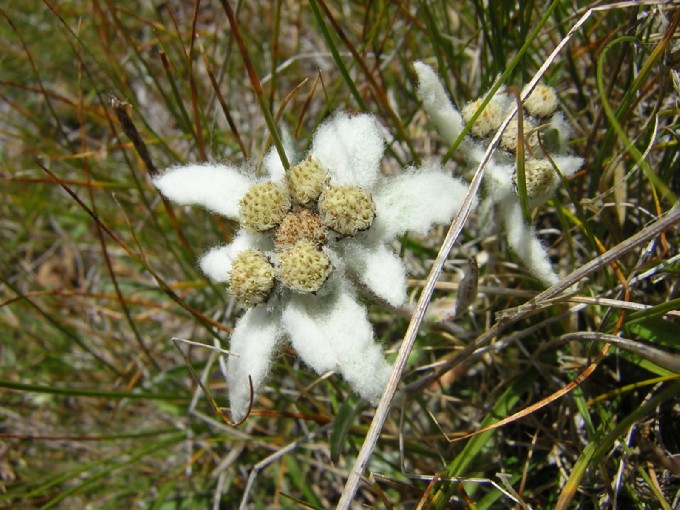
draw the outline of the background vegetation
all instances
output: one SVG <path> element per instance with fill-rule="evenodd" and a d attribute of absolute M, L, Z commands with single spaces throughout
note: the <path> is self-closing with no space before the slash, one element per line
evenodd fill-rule
<path fill-rule="evenodd" d="M 26 1 L 0 6 L 0 281 L 0 508 L 221 508 L 334 507 L 374 411 L 354 398 L 336 375 L 320 380 L 284 348 L 248 422 L 233 430 L 222 421 L 194 380 L 202 376 L 220 405 L 227 405 L 215 350 L 170 341 L 173 336 L 224 349 L 238 311 L 222 287 L 211 285 L 196 268 L 196 255 L 233 235 L 234 224 L 199 209 L 174 208 L 162 202 L 148 175 L 173 164 L 208 160 L 235 163 L 261 157 L 269 140 L 261 105 L 267 106 L 304 149 L 317 125 L 336 109 L 373 112 L 392 135 L 385 172 L 446 152 L 415 97 L 414 59 L 436 66 L 457 106 L 484 93 L 527 43 L 528 50 L 512 69 L 508 85 L 524 85 L 586 10 L 577 2 L 323 1 L 230 2 L 263 89 L 262 103 L 257 98 L 220 1 Z M 552 301 L 505 328 L 498 318 L 542 290 L 509 251 L 498 228 L 483 230 L 473 213 L 446 267 L 435 297 L 441 321 L 423 328 L 403 379 L 414 391 L 395 405 L 372 458 L 370 484 L 363 485 L 355 501 L 378 508 L 485 508 L 577 506 L 581 508 L 678 508 L 680 387 L 676 373 L 646 351 L 632 353 L 573 333 L 602 332 L 671 351 L 679 346 L 678 223 L 641 245 L 623 245 L 616 258 L 580 283 L 574 295 Z M 585 157 L 585 166 L 549 204 L 535 212 L 536 223 L 563 276 L 628 239 L 671 210 L 680 186 L 678 171 L 679 9 L 659 1 L 595 11 L 549 68 L 544 80 L 555 87 L 574 132 L 573 153 Z M 443 229 L 425 237 L 406 236 L 397 247 L 408 260 L 414 302 L 441 241 Z M 468 313 L 454 322 L 445 317 L 466 259 L 474 255 L 480 264 L 479 293 Z M 395 354 L 411 313 L 371 306 L 371 317 L 388 353 Z M 454 440 L 523 409 L 527 414 L 492 431 L 459 441 Z M 496 324 L 497 334 L 463 358 L 457 354 Z M 460 175 L 470 172 L 456 154 L 447 166 Z M 528 37 L 549 8 L 554 9 L 535 37 Z M 572 390 L 549 403 L 540 401 L 567 388 Z M 447 361 L 449 370 L 424 380 Z"/>

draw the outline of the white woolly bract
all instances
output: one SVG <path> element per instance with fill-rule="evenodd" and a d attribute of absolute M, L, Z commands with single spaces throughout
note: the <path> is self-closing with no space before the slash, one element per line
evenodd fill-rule
<path fill-rule="evenodd" d="M 399 307 L 407 300 L 406 269 L 402 261 L 390 248 L 383 244 L 369 245 L 351 240 L 345 245 L 344 254 L 345 261 L 354 274 L 358 275 L 361 282 L 374 294 L 392 306 Z"/>
<path fill-rule="evenodd" d="M 338 369 L 354 390 L 361 396 L 372 402 L 376 401 L 381 394 L 391 369 L 384 357 L 381 347 L 374 340 L 372 327 L 367 318 L 366 309 L 356 301 L 355 295 L 345 289 L 341 289 L 336 293 L 323 301 L 305 296 L 294 296 L 284 311 L 282 319 L 284 327 L 291 337 L 291 342 L 303 361 L 320 374 L 332 369 Z"/>
<path fill-rule="evenodd" d="M 454 107 L 448 97 L 438 77 L 432 68 L 420 61 L 416 61 L 413 65 L 419 80 L 417 94 L 423 105 L 429 119 L 434 122 L 438 132 L 446 143 L 451 144 L 458 136 L 462 131 L 464 125 L 461 115 Z"/>
<path fill-rule="evenodd" d="M 199 266 L 204 274 L 209 277 L 213 282 L 224 283 L 228 282 L 233 259 L 242 251 L 248 249 L 255 249 L 263 251 L 269 249 L 271 244 L 266 241 L 260 234 L 256 234 L 241 230 L 232 241 L 230 244 L 218 246 L 213 248 L 204 254 L 199 260 Z"/>
<path fill-rule="evenodd" d="M 319 374 L 335 369 L 339 361 L 334 348 L 328 340 L 327 335 L 333 335 L 333 328 L 338 327 L 343 331 L 344 326 L 336 321 L 342 316 L 344 311 L 337 308 L 337 296 L 327 296 L 322 300 L 316 299 L 312 296 L 306 295 L 294 295 L 282 314 L 282 323 L 284 328 L 290 335 L 291 344 L 305 363 Z M 348 320 L 353 323 L 353 317 Z"/>
<path fill-rule="evenodd" d="M 544 285 L 550 286 L 558 282 L 558 278 L 551 265 L 546 249 L 536 236 L 532 227 L 525 223 L 520 206 L 517 200 L 506 200 L 500 203 L 500 213 L 505 225 L 508 242 L 511 248 L 531 274 L 540 280 Z"/>
<path fill-rule="evenodd" d="M 583 165 L 584 159 L 579 157 L 571 156 L 552 156 L 553 161 L 559 170 L 563 177 L 568 178 L 575 174 Z"/>
<path fill-rule="evenodd" d="M 563 113 L 557 111 L 550 119 L 549 128 L 556 130 L 558 137 L 558 141 L 559 151 L 562 152 L 566 151 L 571 131 L 571 127 L 567 121 Z"/>
<path fill-rule="evenodd" d="M 199 262 L 199 266 L 202 272 L 212 280 L 217 283 L 224 283 L 228 282 L 233 259 L 234 259 L 237 252 L 233 248 L 233 244 L 228 245 L 216 246 L 200 257 Z"/>
<path fill-rule="evenodd" d="M 238 219 L 239 215 L 238 201 L 246 192 L 252 183 L 251 179 L 241 173 L 235 168 L 222 165 L 208 164 L 171 167 L 163 174 L 154 178 L 152 182 L 165 197 L 180 205 L 199 205 L 231 219 Z"/>
<path fill-rule="evenodd" d="M 365 114 L 353 116 L 340 112 L 332 119 L 323 123 L 317 130 L 313 138 L 311 153 L 312 157 L 322 163 L 328 171 L 332 185 L 351 185 L 358 186 L 368 191 L 372 189 L 380 176 L 380 162 L 382 158 L 384 147 L 384 142 L 376 120 L 373 116 Z"/>
<path fill-rule="evenodd" d="M 425 233 L 435 225 L 448 223 L 459 209 L 467 191 L 467 185 L 447 174 L 438 164 L 428 163 L 421 169 L 411 169 L 402 174 L 385 181 L 376 191 L 373 196 L 376 206 L 376 216 L 370 237 L 386 240 L 393 239 L 408 231 L 421 234 Z"/>
<path fill-rule="evenodd" d="M 268 372 L 274 349 L 282 335 L 278 323 L 278 317 L 262 307 L 249 309 L 236 324 L 230 340 L 230 355 L 227 364 L 227 378 L 229 385 L 229 392 L 231 412 L 233 420 L 240 421 L 246 414 L 250 400 L 250 391 L 249 376 L 252 383 L 254 392 L 258 391 Z"/>
<path fill-rule="evenodd" d="M 487 194 L 494 202 L 499 202 L 509 197 L 516 197 L 514 185 L 512 179 L 514 168 L 512 165 L 499 164 L 494 161 L 490 161 L 486 168 L 484 181 Z"/>

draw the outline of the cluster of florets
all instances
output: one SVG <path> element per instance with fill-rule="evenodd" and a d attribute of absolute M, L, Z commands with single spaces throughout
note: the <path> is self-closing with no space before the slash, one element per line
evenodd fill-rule
<path fill-rule="evenodd" d="M 421 62 L 415 62 L 414 67 L 419 79 L 418 95 L 428 116 L 432 120 L 446 143 L 453 144 L 476 114 L 477 117 L 470 127 L 470 136 L 460 140 L 459 149 L 473 165 L 484 165 L 484 197 L 477 212 L 485 225 L 503 224 L 509 245 L 531 273 L 546 285 L 552 285 L 559 280 L 552 266 L 548 252 L 525 217 L 525 212 L 518 196 L 518 190 L 522 187 L 518 181 L 517 162 L 517 151 L 521 148 L 524 161 L 524 184 L 529 208 L 539 207 L 552 197 L 559 186 L 562 178 L 568 179 L 576 173 L 583 163 L 582 158 L 568 154 L 570 127 L 563 114 L 558 111 L 558 100 L 553 88 L 539 84 L 528 95 L 525 87 L 521 129 L 517 111 L 511 118 L 499 138 L 499 150 L 494 152 L 490 159 L 485 160 L 490 142 L 515 106 L 512 95 L 506 92 L 496 93 L 480 113 L 483 100 L 472 101 L 459 112 L 449 98 L 441 82 L 432 68 Z M 488 221 L 497 214 L 500 221 Z"/>
<path fill-rule="evenodd" d="M 559 185 L 559 178 L 553 166 L 546 157 L 546 150 L 539 139 L 539 133 L 542 129 L 561 126 L 564 122 L 561 114 L 555 115 L 559 107 L 555 89 L 546 85 L 537 85 L 523 103 L 522 128 L 522 144 L 527 156 L 525 163 L 525 179 L 529 207 L 533 208 L 543 203 L 550 198 Z M 474 137 L 482 139 L 493 137 L 509 110 L 511 99 L 507 94 L 497 94 L 490 101 L 472 125 L 471 133 Z M 500 137 L 499 146 L 507 152 L 515 154 L 520 146 L 519 139 L 520 131 L 518 114 L 515 114 Z M 464 122 L 468 123 L 481 106 L 482 98 L 469 102 L 462 110 L 461 114 Z M 516 172 L 512 179 L 516 186 Z"/>
<path fill-rule="evenodd" d="M 539 149 L 536 122 L 550 117 L 557 111 L 558 105 L 557 97 L 553 88 L 545 85 L 537 85 L 523 105 L 528 116 L 523 116 L 523 130 L 529 151 L 535 151 Z M 471 129 L 472 136 L 483 138 L 493 135 L 500 126 L 509 109 L 510 99 L 507 94 L 497 94 L 489 102 L 474 123 Z M 501 147 L 511 152 L 515 152 L 517 147 L 517 138 L 519 130 L 517 114 L 515 115 L 503 133 L 500 143 Z M 464 122 L 469 122 L 482 104 L 482 98 L 469 102 L 461 111 Z"/>
<path fill-rule="evenodd" d="M 233 261 L 229 277 L 230 292 L 244 306 L 251 307 L 267 301 L 277 283 L 292 291 L 300 293 L 313 293 L 318 291 L 330 276 L 333 266 L 329 253 L 324 249 L 330 229 L 336 238 L 350 237 L 370 227 L 375 217 L 375 205 L 371 194 L 356 186 L 334 186 L 329 183 L 326 169 L 317 161 L 310 157 L 287 171 L 284 183 L 278 184 L 270 180 L 255 184 L 247 191 L 238 204 L 242 227 L 251 232 L 271 234 L 275 248 L 271 254 L 251 249 L 240 252 Z"/>
<path fill-rule="evenodd" d="M 393 307 L 401 307 L 407 300 L 407 269 L 402 259 L 391 249 L 390 243 L 408 231 L 424 234 L 434 225 L 449 223 L 459 209 L 466 194 L 467 186 L 434 161 L 389 177 L 382 175 L 381 166 L 385 145 L 383 130 L 376 118 L 367 114 L 349 115 L 341 111 L 316 128 L 306 160 L 301 162 L 289 138 L 282 138 L 286 159 L 271 148 L 262 159 L 262 178 L 256 178 L 246 164 L 245 169 L 223 164 L 190 164 L 172 167 L 152 181 L 166 198 L 180 205 L 199 205 L 241 224 L 230 243 L 214 247 L 200 257 L 199 267 L 213 282 L 228 284 L 231 294 L 247 309 L 233 328 L 226 368 L 232 418 L 238 422 L 248 414 L 253 396 L 265 382 L 278 345 L 287 339 L 303 361 L 318 374 L 337 370 L 360 396 L 376 404 L 392 370 L 375 336 L 365 308 L 357 299 L 358 287 Z M 283 159 L 299 164 L 286 169 Z"/>

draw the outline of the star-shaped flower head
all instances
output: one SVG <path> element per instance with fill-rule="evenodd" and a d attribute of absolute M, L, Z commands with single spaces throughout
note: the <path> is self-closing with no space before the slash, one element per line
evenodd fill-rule
<path fill-rule="evenodd" d="M 559 174 L 566 178 L 574 174 L 582 165 L 583 159 L 565 154 L 569 137 L 569 126 L 562 114 L 557 111 L 558 104 L 557 97 L 553 89 L 544 85 L 538 85 L 522 105 L 526 111 L 523 120 L 524 146 L 526 150 L 525 181 L 529 208 L 538 207 L 551 198 L 561 182 Z M 493 214 L 496 205 L 504 226 L 509 245 L 530 272 L 547 286 L 557 283 L 558 278 L 550 262 L 547 251 L 537 237 L 532 226 L 525 223 L 517 192 L 515 155 L 518 145 L 519 126 L 516 114 L 503 132 L 499 145 L 502 150 L 498 150 L 486 167 L 484 178 L 486 197 L 479 207 L 481 216 Z M 442 84 L 432 68 L 421 62 L 415 62 L 414 66 L 419 80 L 418 95 L 428 116 L 446 143 L 451 144 L 457 139 L 466 124 L 481 107 L 482 99 L 470 102 L 459 112 L 448 98 Z M 489 142 L 507 115 L 512 104 L 511 95 L 498 92 L 486 106 L 471 128 L 470 135 L 458 147 L 474 165 L 480 164 Z M 553 133 L 556 138 L 551 145 L 542 133 Z"/>
<path fill-rule="evenodd" d="M 175 166 L 153 180 L 154 185 L 169 199 L 181 205 L 200 205 L 242 224 L 231 243 L 213 248 L 199 260 L 200 267 L 211 280 L 225 283 L 247 311 L 237 322 L 232 335 L 227 370 L 232 417 L 238 422 L 247 414 L 250 401 L 249 378 L 256 392 L 266 378 L 276 346 L 287 337 L 304 362 L 319 374 L 337 369 L 359 395 L 374 403 L 379 398 L 391 369 L 374 337 L 365 308 L 357 300 L 356 284 L 394 307 L 406 302 L 406 271 L 403 263 L 388 244 L 407 231 L 425 233 L 435 224 L 448 223 L 460 207 L 467 186 L 433 163 L 405 170 L 402 174 L 388 179 L 379 171 L 384 149 L 381 127 L 372 115 L 339 113 L 316 129 L 308 156 L 286 171 L 276 153 L 271 150 L 264 159 L 265 178 L 255 178 L 249 169 L 215 164 Z M 289 161 L 297 159 L 289 143 L 286 148 Z"/>

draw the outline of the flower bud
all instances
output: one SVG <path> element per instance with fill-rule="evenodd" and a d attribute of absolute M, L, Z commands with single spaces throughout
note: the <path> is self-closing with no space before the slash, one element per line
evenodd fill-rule
<path fill-rule="evenodd" d="M 301 205 L 305 205 L 317 199 L 320 195 L 327 177 L 325 168 L 318 162 L 310 157 L 297 165 L 290 168 L 286 173 L 286 181 L 291 195 L 294 200 Z"/>
<path fill-rule="evenodd" d="M 474 123 L 471 129 L 471 134 L 476 137 L 483 138 L 499 127 L 503 119 L 503 112 L 498 101 L 492 98 Z M 478 99 L 467 104 L 462 110 L 462 116 L 465 123 L 467 124 L 482 104 L 482 99 Z"/>
<path fill-rule="evenodd" d="M 290 209 L 291 205 L 289 196 L 285 189 L 269 180 L 255 185 L 250 188 L 239 202 L 240 221 L 243 226 L 250 231 L 263 232 L 272 228 L 279 224 Z"/>
<path fill-rule="evenodd" d="M 525 163 L 525 176 L 528 204 L 530 208 L 534 208 L 546 202 L 552 195 L 555 191 L 559 183 L 558 177 L 551 163 L 545 159 L 527 159 Z M 513 181 L 517 187 L 517 174 L 513 174 Z"/>
<path fill-rule="evenodd" d="M 545 85 L 537 85 L 525 101 L 524 106 L 528 113 L 531 115 L 542 118 L 549 117 L 554 114 L 558 106 L 558 102 L 556 94 L 553 88 Z"/>
<path fill-rule="evenodd" d="M 348 236 L 353 236 L 359 231 L 369 229 L 375 217 L 375 204 L 370 194 L 359 187 L 353 186 L 330 186 L 324 190 L 319 200 L 319 212 L 321 219 L 325 225 L 339 233 Z"/>
<path fill-rule="evenodd" d="M 517 146 L 519 131 L 517 114 L 510 121 L 503 133 L 499 145 L 506 150 L 515 153 L 517 150 Z M 529 118 L 524 115 L 522 124 L 524 139 L 524 149 L 529 149 L 534 152 L 538 149 L 539 145 L 538 135 L 535 123 Z"/>
<path fill-rule="evenodd" d="M 332 264 L 330 258 L 312 242 L 308 240 L 300 240 L 293 247 L 283 250 L 278 257 L 278 276 L 283 285 L 294 291 L 302 293 L 310 293 L 318 291 L 328 278 L 332 269 Z"/>
<path fill-rule="evenodd" d="M 229 291 L 244 307 L 252 307 L 266 301 L 274 285 L 275 270 L 265 254 L 256 250 L 243 250 L 234 259 L 229 274 Z"/>

